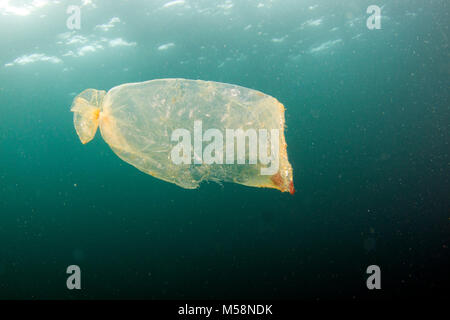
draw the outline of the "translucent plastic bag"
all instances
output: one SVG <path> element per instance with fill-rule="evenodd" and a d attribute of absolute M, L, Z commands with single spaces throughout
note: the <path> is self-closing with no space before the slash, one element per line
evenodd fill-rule
<path fill-rule="evenodd" d="M 285 122 L 283 105 L 274 98 L 258 91 L 234 85 L 208 81 L 180 79 L 160 79 L 137 83 L 124 84 L 113 88 L 107 92 L 101 90 L 87 89 L 74 98 L 71 110 L 74 114 L 74 126 L 83 145 L 93 139 L 98 126 L 104 139 L 115 153 L 122 159 L 145 173 L 188 189 L 196 189 L 202 181 L 233 182 L 249 186 L 273 188 L 286 192 L 294 193 L 292 168 L 288 160 L 284 132 Z M 260 143 L 255 147 L 251 141 Z"/>

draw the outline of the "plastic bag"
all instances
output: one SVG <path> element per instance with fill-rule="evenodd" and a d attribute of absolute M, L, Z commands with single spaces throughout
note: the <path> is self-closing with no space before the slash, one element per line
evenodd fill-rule
<path fill-rule="evenodd" d="M 125 84 L 113 88 L 107 92 L 100 90 L 88 89 L 75 97 L 71 109 L 74 114 L 74 123 L 77 134 L 83 144 L 92 140 L 98 127 L 104 140 L 121 159 L 150 175 L 188 189 L 196 189 L 202 181 L 233 182 L 249 186 L 273 188 L 286 192 L 294 193 L 292 168 L 288 160 L 284 132 L 285 123 L 284 114 L 284 106 L 274 98 L 258 91 L 234 85 L 210 81 L 179 79 L 158 79 L 144 82 Z"/>

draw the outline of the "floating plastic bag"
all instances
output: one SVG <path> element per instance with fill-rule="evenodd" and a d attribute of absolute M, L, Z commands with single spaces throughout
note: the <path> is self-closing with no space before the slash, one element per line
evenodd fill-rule
<path fill-rule="evenodd" d="M 87 89 L 75 97 L 71 109 L 74 114 L 74 126 L 83 145 L 93 139 L 99 126 L 104 140 L 120 158 L 144 172 L 155 177 L 188 189 L 196 189 L 202 181 L 232 182 L 255 187 L 275 188 L 283 192 L 294 193 L 292 168 L 288 160 L 284 132 L 285 123 L 284 114 L 284 106 L 274 98 L 258 91 L 234 85 L 210 81 L 179 79 L 159 79 L 144 82 L 124 84 L 113 88 L 107 92 L 101 90 Z"/>

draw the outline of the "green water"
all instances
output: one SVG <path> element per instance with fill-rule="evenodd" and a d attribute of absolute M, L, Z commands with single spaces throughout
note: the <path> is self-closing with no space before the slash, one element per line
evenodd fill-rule
<path fill-rule="evenodd" d="M 69 4 L 81 6 L 81 29 L 71 31 L 66 26 L 68 2 L 43 2 L 41 7 L 17 0 L 0 8 L 0 299 L 133 298 L 173 299 L 198 298 L 343 298 L 428 296 L 448 287 L 449 243 L 449 96 L 448 3 L 444 1 L 381 1 L 381 30 L 368 30 L 366 9 L 374 1 L 180 1 L 166 5 L 167 1 L 96 1 Z M 80 143 L 74 129 L 70 109 L 73 97 L 88 87 L 105 90 L 123 83 L 177 77 L 231 83 L 262 91 L 279 99 L 286 107 L 288 155 L 294 171 L 295 195 L 231 184 L 204 183 L 198 190 L 187 190 L 148 176 L 118 158 L 99 135 L 87 146 Z M 366 289 L 366 267 L 372 264 L 381 266 L 383 288 L 375 293 Z M 66 289 L 66 266 L 78 264 L 82 271 L 82 290 Z"/>

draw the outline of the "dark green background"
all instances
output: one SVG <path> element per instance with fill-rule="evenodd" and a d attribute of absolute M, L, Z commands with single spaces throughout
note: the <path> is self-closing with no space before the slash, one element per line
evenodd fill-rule
<path fill-rule="evenodd" d="M 143 298 L 166 299 L 203 298 L 384 298 L 439 295 L 448 288 L 449 244 L 449 96 L 448 5 L 446 1 L 390 1 L 382 3 L 382 30 L 366 29 L 366 8 L 374 1 L 323 1 L 317 3 L 310 1 L 237 1 L 228 10 L 217 6 L 226 2 L 191 1 L 163 9 L 164 1 L 94 1 L 95 5 L 82 6 L 82 26 L 76 33 L 93 39 L 121 37 L 137 46 L 108 48 L 76 58 L 63 56 L 69 46 L 57 44 L 59 34 L 66 32 L 67 2 L 46 5 L 26 17 L 0 14 L 0 299 L 92 298 Z M 185 190 L 144 174 L 119 159 L 99 136 L 83 147 L 75 133 L 69 109 L 74 95 L 89 87 L 106 90 L 123 83 L 170 77 L 210 80 L 232 83 L 262 91 L 279 99 L 286 107 L 288 155 L 294 170 L 295 195 L 229 184 L 203 183 L 198 190 Z M 36 52 L 61 58 L 61 63 L 38 62 L 24 65 L 4 66 L 20 56 Z M 65 268 L 73 263 L 82 267 L 82 291 L 67 291 Z M 367 265 L 379 264 L 382 274 L 382 290 L 370 293 L 365 286 Z M 106 34 L 94 26 L 105 23 L 115 16 L 122 20 Z M 314 53 L 310 49 L 340 38 L 333 47 Z M 322 18 L 320 26 L 301 26 L 307 21 Z M 157 50 L 158 46 L 172 41 L 175 46 L 165 51 Z M 282 43 L 271 41 L 287 35 Z"/>

